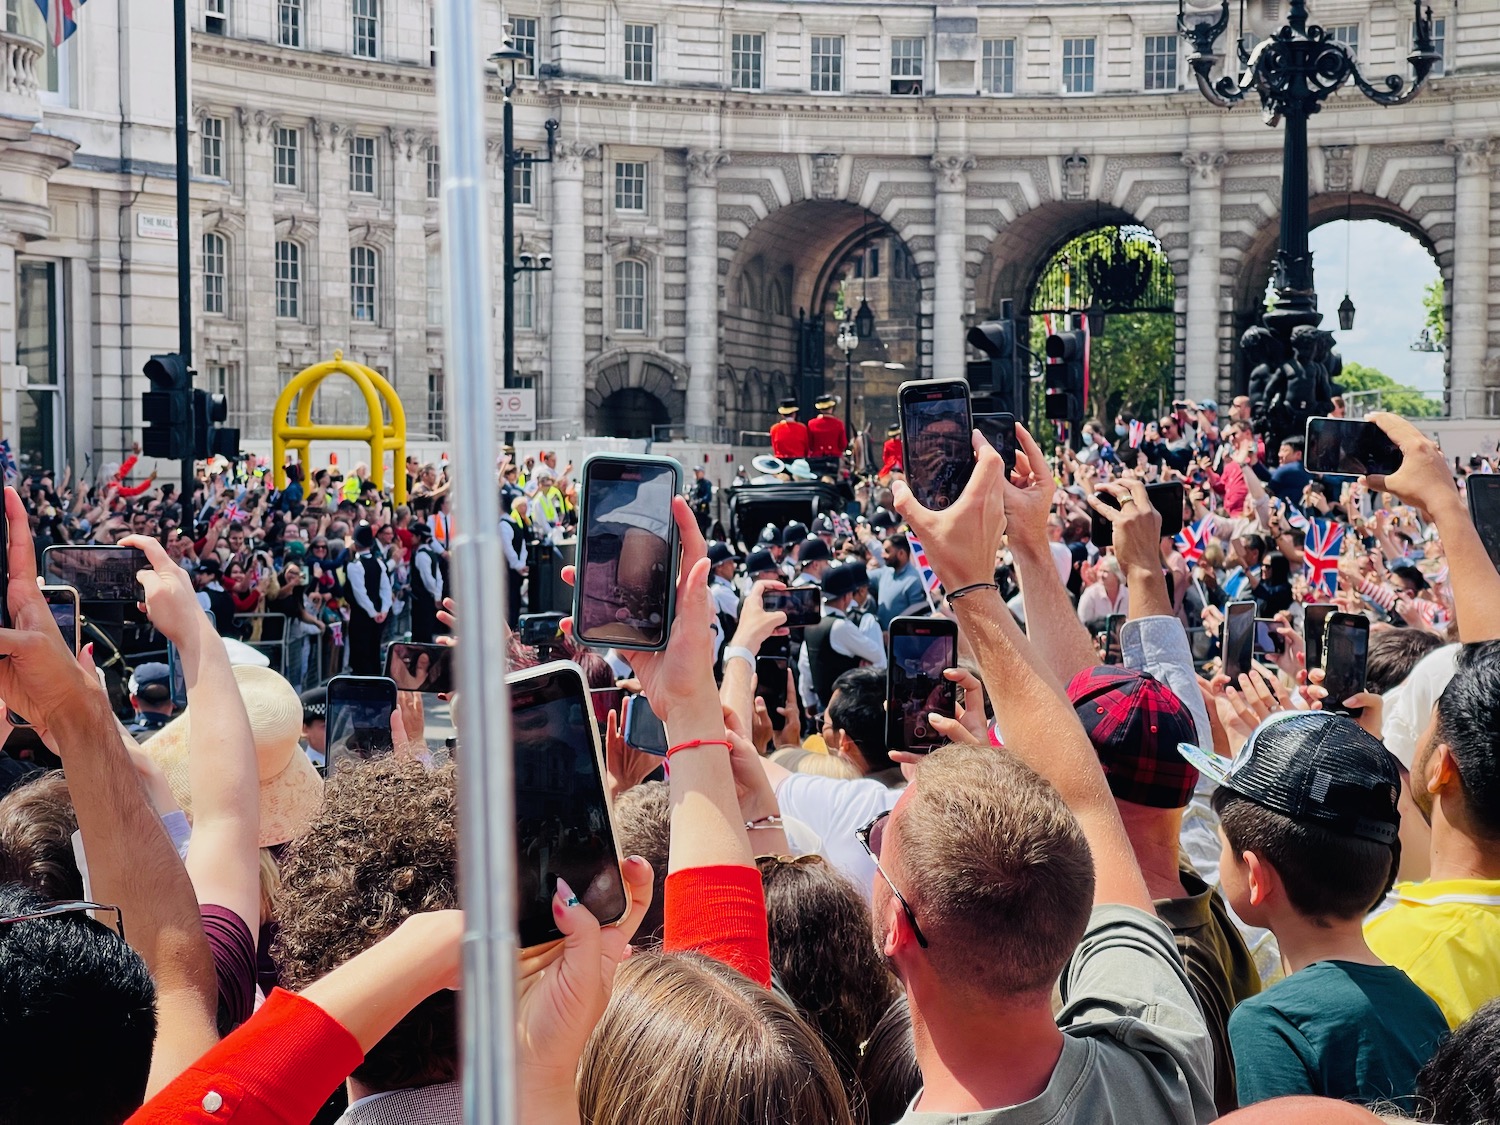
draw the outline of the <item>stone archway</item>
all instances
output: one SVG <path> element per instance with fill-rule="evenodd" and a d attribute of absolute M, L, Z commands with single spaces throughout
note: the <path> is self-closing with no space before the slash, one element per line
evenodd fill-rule
<path fill-rule="evenodd" d="M 1002 299 L 1012 299 L 1016 317 L 1029 317 L 1029 300 L 1038 280 L 1056 252 L 1072 238 L 1091 229 L 1113 225 L 1145 225 L 1128 212 L 1116 207 L 1092 201 L 1057 202 L 1044 204 L 1022 214 L 999 231 L 986 253 L 975 282 L 976 318 L 999 315 Z"/>
<path fill-rule="evenodd" d="M 586 432 L 619 437 L 666 437 L 654 428 L 668 426 L 679 427 L 683 424 L 688 373 L 684 365 L 659 352 L 617 349 L 603 354 L 590 363 L 586 372 Z M 648 426 L 648 433 L 622 432 L 637 430 Z"/>

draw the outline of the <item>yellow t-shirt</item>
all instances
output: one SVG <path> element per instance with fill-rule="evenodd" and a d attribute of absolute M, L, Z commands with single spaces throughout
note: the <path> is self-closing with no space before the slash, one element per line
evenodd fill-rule
<path fill-rule="evenodd" d="M 1500 996 L 1500 880 L 1457 879 L 1397 884 L 1398 904 L 1366 923 L 1365 935 L 1371 950 L 1385 962 L 1400 968 L 1438 1004 L 1451 1027 L 1456 1027 L 1486 1002 Z"/>

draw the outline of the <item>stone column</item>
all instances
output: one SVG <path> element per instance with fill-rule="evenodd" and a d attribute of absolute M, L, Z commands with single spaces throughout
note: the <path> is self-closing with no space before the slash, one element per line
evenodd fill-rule
<path fill-rule="evenodd" d="M 331 357 L 336 348 L 349 351 L 350 332 L 353 325 L 351 314 L 349 202 L 349 149 L 351 129 L 338 123 L 314 119 L 310 124 L 313 154 L 305 163 L 316 166 L 316 180 L 305 188 L 310 198 L 316 197 L 319 209 L 319 228 L 315 252 L 318 264 L 315 275 L 317 287 L 316 321 L 308 320 L 316 325 L 315 350 L 320 357 Z M 391 285 L 390 267 L 387 261 L 382 285 Z"/>
<path fill-rule="evenodd" d="M 729 153 L 717 150 L 698 150 L 687 153 L 687 225 L 686 238 L 687 272 L 685 353 L 690 375 L 686 399 L 687 436 L 692 440 L 711 439 L 718 416 L 716 391 L 719 350 L 718 300 L 717 169 L 730 161 Z"/>
<path fill-rule="evenodd" d="M 1453 258 L 1449 346 L 1451 409 L 1453 417 L 1479 417 L 1487 412 L 1483 393 L 1488 345 L 1488 307 L 1491 163 L 1496 147 L 1494 140 L 1479 138 L 1450 139 L 1445 146 L 1455 156 L 1457 176 L 1455 194 Z"/>
<path fill-rule="evenodd" d="M 1182 153 L 1181 160 L 1189 171 L 1189 225 L 1184 367 L 1186 398 L 1196 401 L 1217 397 L 1219 368 L 1220 229 L 1222 170 L 1228 160 L 1226 154 L 1220 151 L 1190 150 Z"/>
<path fill-rule="evenodd" d="M 935 226 L 932 321 L 932 378 L 962 377 L 965 372 L 966 348 L 964 328 L 965 301 L 966 199 L 966 173 L 977 165 L 974 157 L 960 154 L 943 154 L 932 157 L 931 167 L 935 175 Z"/>
<path fill-rule="evenodd" d="M 549 380 L 553 435 L 583 435 L 585 422 L 584 275 L 584 238 L 583 185 L 584 161 L 598 156 L 597 148 L 576 142 L 558 143 L 551 168 L 553 213 L 552 236 L 552 287 Z"/>

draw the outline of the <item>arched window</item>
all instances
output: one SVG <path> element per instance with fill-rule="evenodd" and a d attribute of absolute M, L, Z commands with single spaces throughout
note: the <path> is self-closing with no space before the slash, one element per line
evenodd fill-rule
<path fill-rule="evenodd" d="M 378 323 L 378 301 L 379 259 L 377 251 L 368 246 L 354 246 L 350 252 L 350 278 L 351 318 L 356 321 L 371 324 Z"/>
<path fill-rule="evenodd" d="M 615 325 L 616 331 L 629 332 L 645 332 L 647 320 L 647 268 L 644 262 L 632 258 L 615 263 L 614 270 Z"/>
<path fill-rule="evenodd" d="M 205 313 L 223 315 L 226 310 L 226 269 L 227 255 L 225 238 L 216 232 L 204 233 L 202 240 L 203 307 Z"/>
<path fill-rule="evenodd" d="M 301 292 L 300 253 L 301 247 L 295 241 L 281 240 L 275 243 L 274 253 L 275 265 L 276 317 L 283 319 L 301 319 L 300 301 Z"/>

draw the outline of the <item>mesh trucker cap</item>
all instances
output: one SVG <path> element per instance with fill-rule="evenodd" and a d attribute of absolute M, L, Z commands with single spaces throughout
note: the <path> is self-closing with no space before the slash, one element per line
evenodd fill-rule
<path fill-rule="evenodd" d="M 1178 746 L 1179 752 L 1203 773 L 1239 795 L 1300 822 L 1323 826 L 1337 833 L 1386 844 L 1395 842 L 1400 823 L 1397 801 L 1401 782 L 1396 761 L 1383 745 L 1344 715 L 1321 712 L 1283 712 L 1270 716 L 1256 728 L 1232 762 L 1185 742 Z"/>
<path fill-rule="evenodd" d="M 1101 761 L 1111 792 L 1119 799 L 1154 808 L 1179 809 L 1189 805 L 1199 773 L 1177 751 L 1178 744 L 1198 740 L 1192 712 L 1168 686 L 1144 672 L 1113 666 L 1098 666 L 1080 671 L 1068 685 L 1068 696 Z"/>

